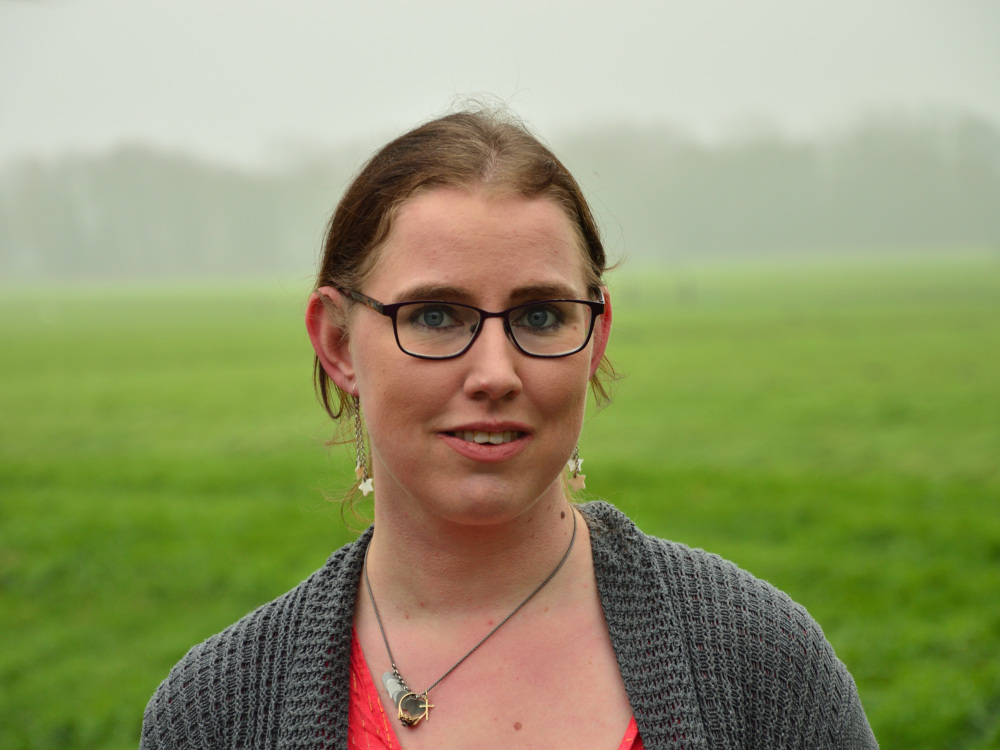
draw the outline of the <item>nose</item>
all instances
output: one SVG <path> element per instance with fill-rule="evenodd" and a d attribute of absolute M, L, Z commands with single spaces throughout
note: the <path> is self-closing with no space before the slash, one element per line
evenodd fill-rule
<path fill-rule="evenodd" d="M 491 400 L 498 400 L 511 397 L 520 393 L 523 388 L 518 371 L 518 366 L 523 357 L 508 338 L 500 318 L 492 318 L 481 321 L 482 329 L 473 345 L 458 361 L 464 361 L 467 367 L 464 384 L 465 394 L 471 398 L 487 398 Z"/>

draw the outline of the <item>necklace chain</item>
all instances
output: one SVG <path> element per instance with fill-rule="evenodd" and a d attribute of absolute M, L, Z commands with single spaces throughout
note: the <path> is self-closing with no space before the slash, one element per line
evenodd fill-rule
<path fill-rule="evenodd" d="M 573 515 L 573 524 L 570 542 L 563 556 L 551 572 L 524 600 L 491 630 L 449 669 L 420 694 L 424 699 L 424 716 L 431 706 L 426 700 L 427 694 L 446 678 L 477 650 L 546 586 L 556 575 L 568 559 L 573 548 L 577 527 L 576 511 L 571 511 Z M 368 574 L 368 554 L 370 545 L 366 549 L 363 570 L 364 581 L 377 623 L 388 654 L 393 674 L 407 694 L 413 694 L 401 675 L 395 662 L 373 593 Z M 413 726 L 417 721 L 405 721 L 401 712 L 400 718 L 406 726 Z"/>

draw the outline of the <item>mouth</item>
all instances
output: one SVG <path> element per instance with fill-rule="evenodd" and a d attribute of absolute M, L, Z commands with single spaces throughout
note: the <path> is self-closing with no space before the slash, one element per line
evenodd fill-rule
<path fill-rule="evenodd" d="M 499 445 L 509 443 L 521 437 L 524 433 L 517 431 L 510 431 L 490 432 L 479 430 L 465 430 L 444 433 L 464 441 L 473 443 Z"/>

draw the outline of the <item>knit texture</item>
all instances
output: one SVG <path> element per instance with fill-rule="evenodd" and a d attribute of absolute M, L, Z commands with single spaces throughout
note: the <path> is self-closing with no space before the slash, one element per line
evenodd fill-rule
<path fill-rule="evenodd" d="M 598 589 L 621 673 L 646 750 L 829 748 L 848 750 L 877 748 L 852 679 L 807 611 L 782 593 L 717 556 L 643 534 L 624 515 L 606 503 L 579 505 L 590 528 Z M 324 567 L 288 593 L 254 611 L 229 628 L 190 650 L 161 684 L 145 709 L 141 750 L 222 749 L 342 750 L 347 747 L 350 654 L 355 597 L 366 550 L 372 529 L 333 554 Z"/>

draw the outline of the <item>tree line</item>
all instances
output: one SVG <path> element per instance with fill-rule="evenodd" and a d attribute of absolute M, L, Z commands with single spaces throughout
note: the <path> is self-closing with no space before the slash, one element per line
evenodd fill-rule
<path fill-rule="evenodd" d="M 1000 249 L 1000 128 L 984 120 L 956 117 L 870 119 L 847 129 L 805 141 L 760 131 L 710 145 L 668 128 L 608 127 L 569 134 L 552 144 L 581 181 L 603 226 L 610 249 L 636 265 L 701 258 L 771 254 L 870 253 L 905 250 Z M 357 148 L 298 158 L 294 164 L 265 170 L 242 170 L 138 145 L 99 154 L 75 154 L 50 160 L 24 159 L 0 167 L 0 274 L 5 279 L 68 280 L 86 278 L 212 277 L 231 278 L 291 273 L 307 279 L 315 265 L 326 219 L 359 162 Z"/>

